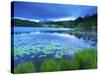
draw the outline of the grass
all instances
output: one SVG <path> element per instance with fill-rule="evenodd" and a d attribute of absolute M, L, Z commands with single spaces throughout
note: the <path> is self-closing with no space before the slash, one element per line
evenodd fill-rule
<path fill-rule="evenodd" d="M 80 66 L 79 62 L 75 59 L 74 59 L 70 61 L 69 64 L 68 70 L 78 70 Z"/>
<path fill-rule="evenodd" d="M 83 50 L 76 53 L 74 59 L 72 59 L 78 62 L 80 66 L 79 65 L 79 69 L 92 69 L 97 68 L 97 54 L 96 50 L 93 50 L 89 49 L 87 50 Z"/>
<path fill-rule="evenodd" d="M 43 61 L 42 64 L 41 63 L 39 70 L 40 68 L 40 72 L 46 72 L 57 71 L 72 70 L 88 69 L 93 69 L 97 68 L 97 54 L 96 50 L 86 49 L 87 50 L 82 50 L 76 53 L 74 57 L 71 61 L 69 61 L 66 59 L 62 58 L 58 61 L 56 61 L 52 59 L 48 59 Z M 29 73 L 36 72 L 36 68 L 34 64 L 30 61 L 28 62 L 23 62 L 16 66 L 18 67 L 15 67 L 14 72 L 15 73 Z"/>
<path fill-rule="evenodd" d="M 59 71 L 60 70 L 60 66 L 59 65 L 55 60 L 49 59 L 47 60 L 46 60 L 42 63 L 40 67 L 40 71 L 45 72 L 55 71 Z"/>
<path fill-rule="evenodd" d="M 14 73 L 18 74 L 19 73 L 30 73 L 35 72 L 35 68 L 34 64 L 30 61 L 28 62 L 23 62 L 18 65 L 17 66 L 14 70 Z"/>
<path fill-rule="evenodd" d="M 66 59 L 62 58 L 63 59 L 59 60 L 60 70 L 68 70 L 69 64 L 69 63 Z"/>

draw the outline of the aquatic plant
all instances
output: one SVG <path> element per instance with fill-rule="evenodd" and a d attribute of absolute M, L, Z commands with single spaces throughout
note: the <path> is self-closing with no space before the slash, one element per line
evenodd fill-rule
<path fill-rule="evenodd" d="M 30 73 L 35 72 L 35 65 L 30 61 L 28 62 L 24 62 L 20 63 L 14 68 L 14 72 L 15 74 L 20 73 Z"/>
<path fill-rule="evenodd" d="M 40 55 L 39 58 L 46 57 L 48 55 Z"/>
<path fill-rule="evenodd" d="M 97 67 L 97 54 L 96 50 L 88 49 L 84 50 L 83 50 L 76 53 L 74 59 L 72 60 L 77 61 L 78 61 L 79 65 L 80 65 L 79 68 L 82 69 L 93 69 Z"/>
<path fill-rule="evenodd" d="M 57 59 L 62 58 L 63 54 L 61 51 L 59 51 L 55 53 L 54 58 L 59 58 Z"/>
<path fill-rule="evenodd" d="M 46 48 L 44 48 L 43 51 L 44 54 L 50 54 L 54 51 L 50 50 L 52 49 L 48 47 Z"/>
<path fill-rule="evenodd" d="M 42 63 L 40 67 L 40 71 L 44 72 L 55 71 L 59 71 L 60 70 L 60 66 L 59 65 L 55 60 L 49 59 L 47 60 L 46 60 Z"/>

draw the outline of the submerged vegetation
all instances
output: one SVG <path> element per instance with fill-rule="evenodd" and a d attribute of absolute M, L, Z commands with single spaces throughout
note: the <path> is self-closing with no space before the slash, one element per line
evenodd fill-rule
<path fill-rule="evenodd" d="M 97 56 L 96 52 L 97 54 L 96 50 L 88 49 L 84 50 L 82 50 L 76 53 L 75 54 L 72 60 L 70 62 L 68 59 L 62 58 L 60 60 L 48 59 L 43 61 L 40 66 L 40 72 L 45 72 L 54 71 L 58 71 L 63 70 L 61 71 L 68 70 L 72 70 L 87 69 L 93 69 L 97 68 Z M 36 68 L 38 68 L 34 66 L 36 65 L 31 62 L 24 62 L 22 63 L 21 63 L 14 68 L 14 73 L 23 73 L 36 72 Z"/>

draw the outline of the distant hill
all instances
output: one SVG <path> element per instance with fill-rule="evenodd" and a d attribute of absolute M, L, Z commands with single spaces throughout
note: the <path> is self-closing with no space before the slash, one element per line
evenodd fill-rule
<path fill-rule="evenodd" d="M 91 16 L 88 16 L 87 14 L 87 16 L 83 18 L 81 17 L 79 17 L 73 21 L 74 20 L 66 21 L 57 21 L 55 22 L 53 21 L 39 22 L 32 21 L 19 19 L 11 19 L 12 26 L 26 27 L 54 27 L 67 28 L 78 28 L 82 30 L 97 30 L 97 15 L 95 14 Z"/>
<path fill-rule="evenodd" d="M 25 20 L 19 19 L 13 18 L 15 19 L 11 19 L 11 24 L 12 26 L 25 27 L 41 27 L 41 24 L 37 22 L 33 21 Z"/>
<path fill-rule="evenodd" d="M 74 28 L 78 28 L 82 30 L 97 30 L 97 14 L 93 14 L 95 15 L 89 16 L 88 15 L 83 18 L 81 17 L 79 17 L 73 21 L 73 20 L 68 21 L 64 21 L 52 22 L 47 22 L 44 24 L 48 24 L 50 27 L 50 25 L 54 25 L 54 24 L 58 26 L 59 27 L 63 27 Z"/>

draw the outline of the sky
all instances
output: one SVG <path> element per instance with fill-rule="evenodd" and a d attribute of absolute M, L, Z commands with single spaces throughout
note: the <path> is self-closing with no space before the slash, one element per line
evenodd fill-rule
<path fill-rule="evenodd" d="M 12 11 L 14 11 L 13 16 L 11 16 L 15 18 L 26 19 L 36 21 L 42 21 L 46 20 L 46 21 L 50 20 L 57 21 L 61 20 L 59 21 L 64 20 L 73 20 L 79 17 L 85 17 L 87 15 L 92 15 L 97 13 L 97 7 L 95 6 L 90 6 L 76 5 L 60 4 L 43 3 L 28 2 L 14 1 L 12 4 Z"/>

